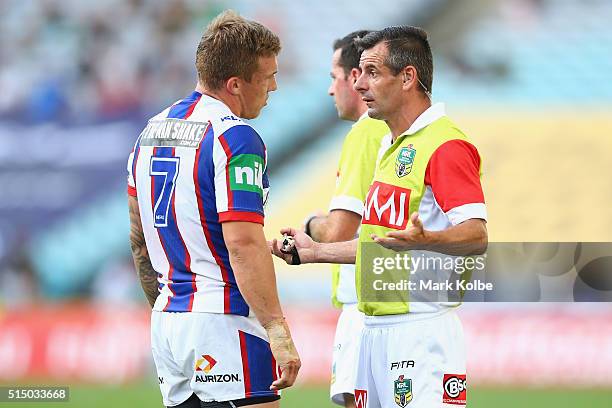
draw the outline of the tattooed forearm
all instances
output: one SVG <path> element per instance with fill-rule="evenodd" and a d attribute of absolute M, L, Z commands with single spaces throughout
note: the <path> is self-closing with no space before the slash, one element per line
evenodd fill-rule
<path fill-rule="evenodd" d="M 129 197 L 130 229 L 130 238 L 132 254 L 136 270 L 142 287 L 149 304 L 153 307 L 159 293 L 158 288 L 157 273 L 153 268 L 147 250 L 140 217 L 137 198 L 131 196 Z"/>

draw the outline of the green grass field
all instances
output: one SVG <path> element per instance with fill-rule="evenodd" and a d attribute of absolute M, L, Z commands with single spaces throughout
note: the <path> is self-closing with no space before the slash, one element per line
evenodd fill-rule
<path fill-rule="evenodd" d="M 607 408 L 612 407 L 612 390 L 579 390 L 499 389 L 483 389 L 475 388 L 468 391 L 468 408 L 518 408 L 548 408 L 579 408 L 583 407 L 594 408 Z M 115 387 L 107 386 L 71 386 L 70 403 L 0 403 L 0 408 L 11 407 L 19 408 L 62 407 L 85 408 L 112 408 L 162 407 L 160 394 L 156 384 L 135 384 L 128 386 Z M 291 389 L 283 394 L 281 406 L 285 408 L 329 408 L 333 407 L 328 398 L 328 389 L 324 386 L 310 386 Z"/>

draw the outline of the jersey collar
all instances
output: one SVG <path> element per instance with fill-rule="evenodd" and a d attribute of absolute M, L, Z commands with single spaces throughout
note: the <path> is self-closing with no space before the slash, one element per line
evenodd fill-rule
<path fill-rule="evenodd" d="M 229 107 L 222 101 L 218 99 L 213 97 L 206 94 L 202 94 L 202 99 L 204 99 L 205 100 L 207 104 L 217 104 L 222 106 L 228 111 L 230 111 Z"/>
<path fill-rule="evenodd" d="M 442 117 L 446 115 L 445 110 L 445 105 L 442 103 L 436 103 L 431 106 L 420 115 L 412 124 L 407 131 L 403 132 L 401 136 L 406 135 L 410 135 L 414 134 Z"/>
<path fill-rule="evenodd" d="M 368 115 L 368 111 L 366 110 L 358 119 L 352 126 L 354 126 L 356 125 L 364 119 L 369 117 Z"/>

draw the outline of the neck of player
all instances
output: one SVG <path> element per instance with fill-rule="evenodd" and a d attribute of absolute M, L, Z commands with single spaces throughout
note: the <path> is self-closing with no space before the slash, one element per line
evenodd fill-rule
<path fill-rule="evenodd" d="M 357 114 L 356 116 L 352 121 L 356 122 L 362 117 L 364 113 L 366 113 L 368 109 L 367 104 L 366 105 L 364 101 L 359 100 L 360 104 L 358 106 Z"/>
<path fill-rule="evenodd" d="M 242 114 L 241 106 L 239 100 L 233 95 L 232 95 L 223 88 L 213 91 L 205 88 L 202 84 L 198 82 L 195 91 L 213 98 L 218 100 L 222 102 L 229 108 L 232 113 L 238 117 L 242 117 L 241 112 Z"/>

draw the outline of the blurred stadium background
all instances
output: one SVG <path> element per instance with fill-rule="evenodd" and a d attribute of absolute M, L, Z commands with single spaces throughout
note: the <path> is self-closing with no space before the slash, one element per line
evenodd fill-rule
<path fill-rule="evenodd" d="M 71 406 L 161 406 L 148 341 L 148 314 L 129 255 L 125 173 L 127 154 L 148 117 L 191 91 L 195 80 L 194 58 L 196 45 L 207 22 L 223 9 L 232 8 L 271 27 L 284 41 L 280 59 L 279 88 L 255 125 L 268 144 L 271 191 L 266 230 L 273 237 L 283 225 L 297 226 L 309 212 L 326 208 L 332 191 L 340 143 L 350 123 L 338 121 L 332 100 L 327 94 L 332 41 L 360 27 L 374 29 L 393 24 L 420 25 L 429 31 L 435 56 L 434 100 L 446 102 L 449 113 L 474 140 L 484 157 L 484 181 L 491 241 L 612 241 L 612 182 L 610 162 L 612 147 L 612 2 L 605 0 L 377 0 L 299 1 L 109 0 L 90 2 L 79 0 L 1 0 L 0 5 L 0 275 L 0 384 L 62 384 L 72 386 Z M 608 304 L 523 304 L 464 305 L 462 313 L 468 339 L 470 407 L 612 407 L 612 306 Z M 327 266 L 287 267 L 276 264 L 281 295 L 304 362 L 299 386 L 287 392 L 284 407 L 330 407 L 327 396 L 335 312 L 329 301 L 330 277 Z"/>

